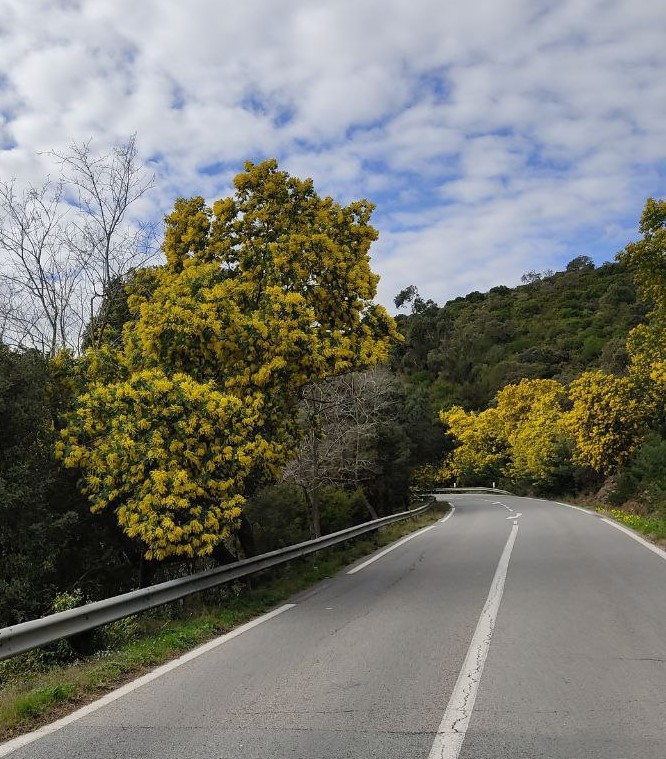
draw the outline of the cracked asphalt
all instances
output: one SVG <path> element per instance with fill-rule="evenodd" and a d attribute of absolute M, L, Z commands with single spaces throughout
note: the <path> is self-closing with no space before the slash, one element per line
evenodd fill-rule
<path fill-rule="evenodd" d="M 249 759 L 262 758 L 338 759 L 348 758 L 427 759 L 462 666 L 513 523 L 511 513 L 522 513 L 501 601 L 468 730 L 460 752 L 461 759 L 499 758 L 552 759 L 663 759 L 666 755 L 666 561 L 596 517 L 543 501 L 496 495 L 451 496 L 456 509 L 454 517 L 400 546 L 352 576 L 344 572 L 291 600 L 295 606 L 70 724 L 8 755 L 15 759 Z"/>

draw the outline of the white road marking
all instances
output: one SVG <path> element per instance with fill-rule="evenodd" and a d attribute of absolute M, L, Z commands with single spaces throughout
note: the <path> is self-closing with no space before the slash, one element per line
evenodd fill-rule
<path fill-rule="evenodd" d="M 470 644 L 468 651 L 432 746 L 428 759 L 456 759 L 459 755 L 468 728 L 491 640 L 502 596 L 510 558 L 519 527 L 516 523 L 512 528 L 496 570 L 489 593 Z"/>
<path fill-rule="evenodd" d="M 412 539 L 426 532 L 435 528 L 438 525 L 436 524 L 421 529 L 409 535 L 388 547 L 371 558 L 357 566 L 347 572 L 348 575 L 352 575 L 358 572 L 400 546 Z"/>
<path fill-rule="evenodd" d="M 522 516 L 522 512 L 517 512 L 517 513 L 509 515 L 506 519 L 516 519 L 521 516 Z"/>
<path fill-rule="evenodd" d="M 88 715 L 184 664 L 210 651 L 232 639 L 296 606 L 296 604 L 284 604 L 276 609 L 244 624 L 227 633 L 212 640 L 174 660 L 167 663 L 66 716 L 52 723 L 0 745 L 0 757 L 7 756 L 15 751 Z"/>
<path fill-rule="evenodd" d="M 500 505 L 504 507 L 506 509 L 511 512 L 513 511 L 512 507 L 510 507 L 505 504 L 501 502 L 493 502 L 495 506 L 496 505 Z"/>
<path fill-rule="evenodd" d="M 449 512 L 443 519 L 439 520 L 439 523 L 442 524 L 446 522 L 450 517 L 452 517 L 455 512 L 455 507 L 451 505 L 451 509 Z"/>
<path fill-rule="evenodd" d="M 561 502 L 552 502 L 552 503 L 572 509 L 576 510 L 585 514 L 594 516 L 595 513 L 583 508 L 573 505 Z"/>
<path fill-rule="evenodd" d="M 604 517 L 600 520 L 626 534 L 663 559 L 666 560 L 666 551 L 651 543 L 624 526 Z"/>

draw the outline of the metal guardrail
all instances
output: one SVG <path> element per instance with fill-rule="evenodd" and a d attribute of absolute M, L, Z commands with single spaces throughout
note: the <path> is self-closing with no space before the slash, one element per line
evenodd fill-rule
<path fill-rule="evenodd" d="M 390 524 L 409 518 L 424 512 L 436 502 L 433 498 L 421 506 L 411 510 L 387 516 L 308 541 L 191 575 L 88 604 L 41 618 L 0 629 L 0 661 L 17 654 L 94 628 L 155 607 L 183 598 L 187 596 L 275 566 L 335 545 Z"/>
<path fill-rule="evenodd" d="M 508 491 L 491 487 L 454 487 L 450 488 L 436 488 L 431 490 L 430 493 L 435 494 L 450 494 L 470 492 L 491 493 L 495 493 L 507 495 L 511 495 L 512 494 Z"/>

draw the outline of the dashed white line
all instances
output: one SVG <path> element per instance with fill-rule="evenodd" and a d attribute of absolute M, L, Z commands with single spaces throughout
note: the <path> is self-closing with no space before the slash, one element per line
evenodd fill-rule
<path fill-rule="evenodd" d="M 167 663 L 68 715 L 52 723 L 0 745 L 0 758 L 5 756 L 96 711 L 119 698 L 167 673 L 259 625 L 296 606 L 296 604 L 284 604 L 276 609 L 246 623 L 223 635 L 218 637 L 172 661 Z"/>
<path fill-rule="evenodd" d="M 465 659 L 432 746 L 428 759 L 457 759 L 461 750 L 469 724 L 490 644 L 502 596 L 509 563 L 519 527 L 516 522 L 512 528 L 495 573 L 488 597 L 482 611 Z"/>

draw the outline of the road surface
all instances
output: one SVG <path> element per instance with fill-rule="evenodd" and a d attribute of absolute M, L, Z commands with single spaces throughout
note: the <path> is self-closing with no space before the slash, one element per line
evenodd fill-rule
<path fill-rule="evenodd" d="M 366 559 L 291 600 L 289 604 L 173 664 L 68 718 L 68 724 L 0 746 L 0 755 L 18 759 L 287 759 L 420 759 L 537 759 L 664 759 L 666 755 L 666 554 L 642 544 L 593 514 L 540 500 L 501 495 L 458 495 L 447 497 L 456 509 L 448 519 L 422 531 L 366 564 Z"/>

